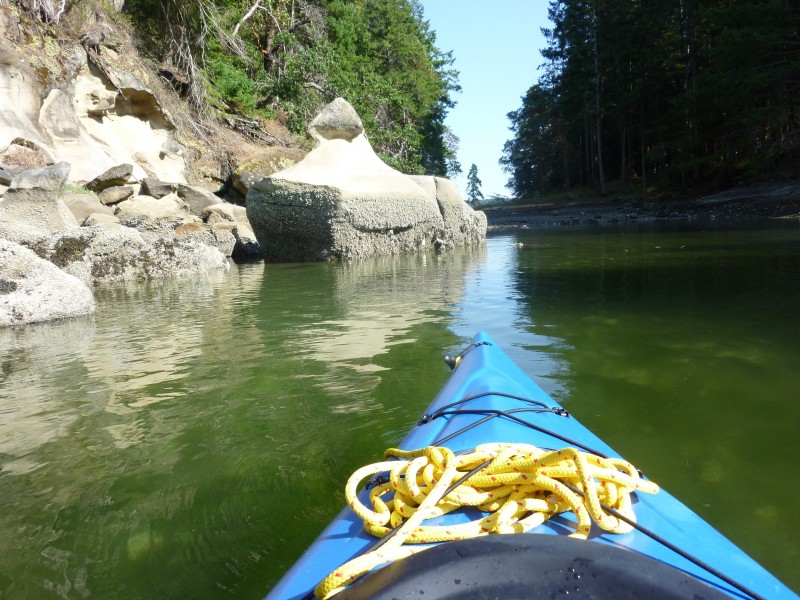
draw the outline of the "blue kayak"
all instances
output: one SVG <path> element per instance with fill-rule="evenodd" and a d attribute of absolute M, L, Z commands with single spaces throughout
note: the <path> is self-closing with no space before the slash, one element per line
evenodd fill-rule
<path fill-rule="evenodd" d="M 653 493 L 632 492 L 633 529 L 625 533 L 610 533 L 593 525 L 586 540 L 568 536 L 576 531 L 580 520 L 573 512 L 558 513 L 525 533 L 488 535 L 424 546 L 425 550 L 371 571 L 334 596 L 342 600 L 360 598 L 423 598 L 427 600 L 454 598 L 750 598 L 786 599 L 798 596 L 696 514 L 664 490 Z M 449 448 L 457 456 L 489 443 L 524 444 L 547 450 L 575 449 L 594 457 L 622 458 L 555 402 L 512 362 L 487 334 L 481 332 L 457 358 L 446 357 L 454 371 L 443 389 L 399 446 L 400 450 L 415 450 L 433 446 Z M 348 506 L 328 526 L 268 595 L 271 600 L 311 599 L 316 585 L 346 562 L 375 550 L 378 539 L 365 531 L 363 521 Z M 457 511 L 434 518 L 435 525 L 452 526 L 474 518 Z M 366 505 L 369 489 L 362 489 L 357 498 Z M 366 488 L 387 482 L 374 480 Z"/>

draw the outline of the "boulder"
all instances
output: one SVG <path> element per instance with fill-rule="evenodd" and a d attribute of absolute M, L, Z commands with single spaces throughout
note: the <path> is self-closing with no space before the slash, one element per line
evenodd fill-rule
<path fill-rule="evenodd" d="M 162 181 L 155 178 L 145 178 L 142 181 L 141 193 L 157 199 L 160 199 L 171 194 L 181 199 L 188 207 L 191 213 L 200 216 L 205 208 L 221 203 L 220 198 L 213 193 L 202 188 L 181 183 L 174 183 Z"/>
<path fill-rule="evenodd" d="M 362 122 L 351 105 L 339 97 L 324 108 L 309 126 L 309 132 L 318 144 L 302 161 L 255 184 L 247 194 L 247 215 L 264 257 L 273 261 L 333 260 L 411 252 L 477 242 L 485 238 L 486 217 L 477 213 L 455 194 L 455 189 L 430 178 L 419 180 L 391 168 L 377 157 L 364 134 Z"/>
<path fill-rule="evenodd" d="M 178 240 L 191 240 L 205 244 L 209 246 L 217 248 L 224 256 L 230 257 L 233 251 L 236 241 L 232 231 L 235 225 L 230 223 L 221 223 L 213 225 L 209 225 L 202 223 L 188 223 L 175 228 L 175 238 Z"/>
<path fill-rule="evenodd" d="M 221 219 L 232 222 L 249 224 L 246 208 L 232 203 L 222 202 L 207 207 L 201 212 L 200 216 L 207 222 L 215 215 Z"/>
<path fill-rule="evenodd" d="M 342 98 L 337 98 L 326 106 L 312 121 L 309 125 L 309 132 L 312 137 L 319 142 L 337 139 L 352 141 L 364 132 L 363 123 L 354 108 Z"/>
<path fill-rule="evenodd" d="M 292 147 L 274 146 L 264 148 L 243 160 L 236 165 L 231 176 L 231 183 L 234 189 L 245 196 L 253 185 L 262 179 L 282 170 L 289 168 L 301 160 L 307 154 L 302 150 Z"/>
<path fill-rule="evenodd" d="M 133 187 L 129 186 L 112 186 L 104 189 L 98 194 L 98 198 L 101 203 L 106 206 L 118 204 L 119 203 L 130 198 L 134 193 Z"/>
<path fill-rule="evenodd" d="M 188 217 L 191 213 L 188 205 L 175 194 L 169 194 L 159 199 L 144 195 L 134 196 L 116 205 L 115 215 L 122 220 L 128 218 L 141 216 L 157 220 L 161 219 L 178 220 Z"/>
<path fill-rule="evenodd" d="M 220 203 L 220 198 L 211 192 L 201 188 L 183 184 L 178 184 L 176 192 L 178 197 L 187 204 L 192 214 L 200 216 L 205 208 L 215 205 Z"/>
<path fill-rule="evenodd" d="M 174 240 L 175 236 L 175 228 L 186 223 L 193 222 L 194 217 L 189 217 L 181 219 L 156 219 L 140 215 L 118 218 L 118 222 L 122 225 L 138 231 L 144 239 L 151 242 L 161 238 L 165 239 Z"/>
<path fill-rule="evenodd" d="M 228 229 L 236 240 L 230 254 L 231 258 L 238 262 L 247 262 L 261 259 L 261 248 L 250 225 L 245 208 L 228 202 L 224 202 L 205 208 L 202 212 L 202 216 L 206 224 L 218 229 Z"/>
<path fill-rule="evenodd" d="M 94 192 L 99 193 L 108 188 L 116 186 L 123 186 L 129 182 L 133 172 L 133 164 L 121 164 L 110 168 L 87 183 L 86 187 Z"/>
<path fill-rule="evenodd" d="M 120 223 L 119 219 L 112 214 L 102 213 L 93 213 L 88 215 L 82 223 L 83 226 L 90 226 L 104 224 L 116 224 Z"/>
<path fill-rule="evenodd" d="M 56 164 L 40 168 L 25 169 L 18 172 L 13 176 L 9 184 L 9 192 L 16 191 L 29 190 L 60 193 L 61 192 L 69 174 L 71 168 L 69 163 L 63 161 Z"/>
<path fill-rule="evenodd" d="M 13 176 L 10 186 L 0 200 L 0 229 L 7 231 L 20 227 L 35 228 L 47 233 L 54 232 L 70 226 L 77 226 L 78 222 L 62 200 L 63 186 L 70 169 L 70 164 L 62 162 L 48 167 L 23 170 Z"/>
<path fill-rule="evenodd" d="M 232 176 L 232 184 L 233 188 L 245 197 L 255 183 L 277 171 L 277 170 L 270 171 L 269 169 L 259 169 L 255 170 L 242 170 L 234 172 Z"/>
<path fill-rule="evenodd" d="M 149 177 L 143 179 L 141 183 L 141 193 L 155 198 L 161 198 L 171 193 L 177 192 L 178 185 L 174 183 L 170 183 L 162 181 L 156 178 Z"/>
<path fill-rule="evenodd" d="M 202 219 L 203 221 L 209 225 L 221 222 L 228 221 L 217 213 L 210 213 Z"/>
<path fill-rule="evenodd" d="M 101 213 L 108 215 L 113 215 L 114 211 L 114 207 L 105 206 L 97 195 L 90 193 L 83 193 L 65 192 L 62 199 L 70 211 L 79 223 L 83 223 L 90 215 Z"/>
<path fill-rule="evenodd" d="M 232 229 L 232 233 L 236 241 L 231 253 L 231 257 L 236 263 L 261 260 L 262 256 L 261 248 L 251 228 L 247 225 L 239 223 Z"/>
<path fill-rule="evenodd" d="M 229 268 L 229 261 L 217 249 L 198 242 L 155 237 L 147 239 L 134 229 L 116 224 L 74 228 L 52 235 L 38 242 L 33 249 L 41 257 L 47 259 L 66 272 L 76 277 L 88 285 L 109 284 L 175 277 L 191 277 Z"/>
<path fill-rule="evenodd" d="M 73 317 L 94 313 L 95 304 L 92 292 L 87 285 L 77 278 L 64 272 L 48 261 L 44 260 L 27 248 L 6 240 L 0 240 L 0 326 L 18 325 Z"/>

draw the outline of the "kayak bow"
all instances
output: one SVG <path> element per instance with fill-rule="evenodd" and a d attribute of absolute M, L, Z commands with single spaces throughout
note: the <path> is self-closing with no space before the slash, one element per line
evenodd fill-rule
<path fill-rule="evenodd" d="M 350 503 L 362 516 L 348 506 L 330 524 L 270 593 L 269 600 L 298 600 L 313 597 L 312 591 L 321 581 L 320 595 L 327 598 L 341 589 L 340 600 L 360 598 L 550 598 L 565 594 L 580 598 L 797 598 L 797 595 L 687 507 L 640 475 L 605 443 L 566 412 L 509 359 L 487 334 L 481 332 L 460 355 L 444 359 L 455 371 L 420 420 L 385 464 L 381 463 L 365 476 L 357 471 L 350 483 Z M 482 502 L 445 513 L 424 503 L 426 493 L 451 501 L 483 476 L 500 473 L 498 454 L 511 461 L 513 470 L 539 477 L 549 487 L 531 492 L 526 511 L 517 505 L 519 520 L 486 516 L 492 502 L 484 494 Z M 473 522 L 485 529 L 471 539 L 411 546 L 398 543 L 424 531 L 416 527 L 424 517 L 431 517 L 424 525 L 444 530 L 458 528 Z M 385 510 L 380 504 L 366 507 L 379 494 L 393 492 L 392 486 L 407 493 L 390 506 L 399 516 L 379 515 L 372 526 L 364 515 Z M 354 559 L 370 573 L 352 585 L 342 566 Z M 531 448 L 528 459 L 539 471 L 520 469 L 521 456 Z M 517 490 L 528 484 L 512 473 L 506 483 Z M 366 477 L 381 474 L 364 489 L 356 494 L 356 485 Z M 483 461 L 473 465 L 464 455 L 483 451 Z M 499 491 L 501 483 L 482 486 L 481 494 Z M 391 558 L 407 557 L 380 568 L 391 546 Z M 578 474 L 588 463 L 607 470 Z M 629 498 L 624 506 L 608 506 L 622 494 Z M 620 480 L 620 493 L 605 477 Z M 543 459 L 551 472 L 540 476 Z M 417 504 L 429 513 L 415 515 Z M 450 479 L 437 487 L 446 470 Z M 384 538 L 379 543 L 365 528 Z M 487 524 L 502 522 L 490 532 Z M 592 518 L 588 525 L 582 506 Z M 457 472 L 456 463 L 467 465 Z M 506 536 L 508 531 L 527 531 Z"/>

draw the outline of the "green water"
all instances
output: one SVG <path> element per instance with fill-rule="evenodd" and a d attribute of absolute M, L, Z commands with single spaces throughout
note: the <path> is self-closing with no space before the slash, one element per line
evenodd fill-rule
<path fill-rule="evenodd" d="M 537 382 L 650 476 L 677 495 L 795 589 L 800 589 L 798 534 L 800 522 L 796 509 L 800 372 L 800 228 L 796 223 L 764 229 L 598 231 L 494 236 L 478 249 L 348 264 L 245 265 L 212 279 L 100 291 L 95 317 L 0 332 L 0 598 L 261 598 L 343 504 L 342 486 L 350 472 L 401 439 L 449 375 L 439 356 L 463 346 L 477 329 L 485 329 Z"/>

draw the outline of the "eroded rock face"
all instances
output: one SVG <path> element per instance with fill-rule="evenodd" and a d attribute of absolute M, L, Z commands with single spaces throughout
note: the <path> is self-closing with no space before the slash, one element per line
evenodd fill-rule
<path fill-rule="evenodd" d="M 141 179 L 150 176 L 172 181 L 185 181 L 186 165 L 184 148 L 174 140 L 174 128 L 159 107 L 157 100 L 146 84 L 133 75 L 114 67 L 110 60 L 103 73 L 92 63 L 84 64 L 75 74 L 69 93 L 69 107 L 62 101 L 51 100 L 40 111 L 39 121 L 43 130 L 51 137 L 54 155 L 73 164 L 73 181 L 89 181 L 100 171 L 124 163 L 132 165 L 132 178 Z M 103 55 L 110 55 L 111 51 L 104 51 Z M 72 125 L 64 127 L 69 120 Z"/>
<path fill-rule="evenodd" d="M 153 176 L 171 181 L 186 182 L 187 167 L 184 147 L 175 140 L 174 127 L 148 83 L 149 76 L 135 56 L 117 52 L 111 47 L 70 45 L 61 40 L 56 48 L 58 57 L 31 55 L 31 47 L 20 34 L 24 23 L 7 10 L 0 21 L 0 164 L 9 167 L 40 167 L 63 160 L 71 165 L 70 182 L 87 182 L 100 172 L 124 162 L 132 165 L 134 179 Z M 46 69 L 51 80 L 46 84 L 40 69 Z M 86 47 L 94 48 L 90 61 Z"/>
<path fill-rule="evenodd" d="M 93 313 L 95 309 L 94 297 L 90 288 L 79 279 L 62 271 L 27 248 L 9 241 L 0 239 L 0 327 L 26 324 L 74 317 Z"/>
<path fill-rule="evenodd" d="M 405 253 L 477 242 L 485 238 L 486 218 L 464 203 L 447 180 L 407 176 L 383 163 L 372 149 L 364 134 L 361 120 L 349 104 L 340 98 L 325 107 L 309 126 L 309 132 L 317 141 L 316 147 L 299 163 L 262 180 L 253 186 L 247 196 L 247 215 L 266 259 L 273 261 L 337 260 L 378 255 Z"/>

